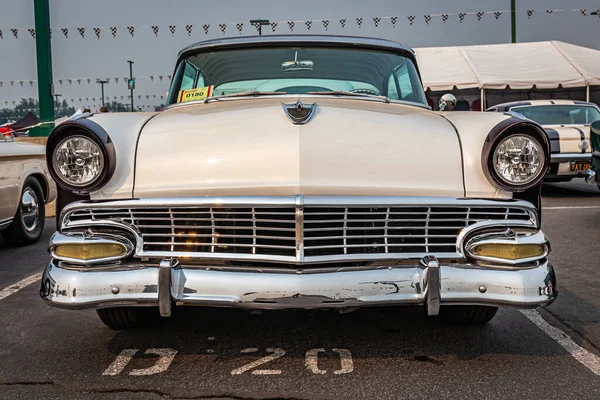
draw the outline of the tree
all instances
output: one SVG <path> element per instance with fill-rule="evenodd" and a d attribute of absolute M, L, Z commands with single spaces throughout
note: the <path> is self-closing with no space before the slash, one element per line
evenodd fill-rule
<path fill-rule="evenodd" d="M 105 103 L 106 107 L 108 108 L 110 112 L 125 112 L 130 111 L 130 107 L 121 103 L 115 102 L 117 101 L 113 101 L 109 103 Z"/>

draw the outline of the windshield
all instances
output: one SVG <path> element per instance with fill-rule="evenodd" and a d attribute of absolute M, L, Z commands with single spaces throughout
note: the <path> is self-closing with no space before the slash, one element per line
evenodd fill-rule
<path fill-rule="evenodd" d="M 423 104 L 427 104 L 418 74 L 412 60 L 400 54 L 386 51 L 341 48 L 313 47 L 297 47 L 290 46 L 224 50 L 198 53 L 191 55 L 180 62 L 173 80 L 169 96 L 169 104 L 193 100 L 200 100 L 206 97 L 228 95 L 247 92 L 281 92 L 287 94 L 306 94 L 310 92 L 349 92 L 368 95 L 386 96 L 392 100 L 401 100 Z"/>
<path fill-rule="evenodd" d="M 546 105 L 544 106 L 533 106 L 515 107 L 512 110 L 542 125 L 567 125 L 572 124 L 587 125 L 597 120 L 600 120 L 600 112 L 595 107 L 582 105 Z"/>

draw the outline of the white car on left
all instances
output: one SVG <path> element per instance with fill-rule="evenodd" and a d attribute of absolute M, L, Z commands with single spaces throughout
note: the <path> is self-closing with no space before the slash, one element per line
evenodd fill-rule
<path fill-rule="evenodd" d="M 45 149 L 43 145 L 16 142 L 9 140 L 4 140 L 0 138 L 0 233 L 8 244 L 15 246 L 22 246 L 34 243 L 38 241 L 43 231 L 45 222 L 45 205 L 56 198 L 56 187 L 48 172 L 46 164 Z"/>

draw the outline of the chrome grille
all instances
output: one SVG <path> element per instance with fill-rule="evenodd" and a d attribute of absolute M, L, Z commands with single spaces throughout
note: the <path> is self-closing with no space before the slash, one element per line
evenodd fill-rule
<path fill-rule="evenodd" d="M 142 251 L 147 252 L 183 252 L 228 254 L 271 255 L 295 257 L 296 246 L 295 227 L 295 208 L 227 208 L 160 208 L 149 210 L 140 209 L 112 210 L 84 210 L 76 212 L 69 217 L 71 221 L 80 219 L 105 220 L 117 220 L 134 226 L 141 234 L 143 241 Z"/>
<path fill-rule="evenodd" d="M 398 198 L 396 203 L 382 204 L 382 200 L 373 204 L 373 198 L 366 198 L 364 205 L 357 201 L 341 204 L 344 198 L 337 198 L 329 204 L 321 204 L 320 197 L 298 202 L 285 198 L 278 203 L 260 204 L 260 197 L 250 204 L 221 203 L 194 205 L 177 204 L 165 208 L 168 202 L 135 200 L 96 204 L 92 206 L 82 204 L 65 213 L 63 228 L 97 226 L 127 227 L 138 235 L 136 255 L 144 257 L 159 257 L 174 256 L 253 261 L 258 260 L 284 262 L 329 262 L 349 260 L 416 258 L 429 254 L 444 258 L 458 258 L 463 255 L 456 245 L 460 234 L 465 228 L 492 223 L 501 226 L 522 225 L 529 226 L 536 225 L 535 211 L 522 202 L 482 201 L 459 200 L 428 204 L 414 201 L 402 205 L 402 198 Z M 145 203 L 138 207 L 136 201 Z"/>
<path fill-rule="evenodd" d="M 304 227 L 304 253 L 306 257 L 315 256 L 326 256 L 340 254 L 383 254 L 396 253 L 401 254 L 410 253 L 435 254 L 456 252 L 457 237 L 464 228 L 479 222 L 490 220 L 529 220 L 530 216 L 525 210 L 508 208 L 444 207 L 392 207 L 364 208 L 351 207 L 347 208 L 311 208 L 305 210 Z"/>

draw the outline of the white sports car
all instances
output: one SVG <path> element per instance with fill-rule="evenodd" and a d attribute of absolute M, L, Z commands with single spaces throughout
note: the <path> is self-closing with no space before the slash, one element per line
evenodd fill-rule
<path fill-rule="evenodd" d="M 0 135 L 0 232 L 7 243 L 16 246 L 22 246 L 37 242 L 43 231 L 45 220 L 45 205 L 56 198 L 56 187 L 48 172 L 45 160 L 45 147 L 41 145 L 21 143 L 3 139 Z"/>
<path fill-rule="evenodd" d="M 540 124 L 545 130 L 551 144 L 551 164 L 549 172 L 545 181 L 564 182 L 576 177 L 584 177 L 586 172 L 590 167 L 591 158 L 590 133 L 590 126 L 593 121 L 600 120 L 600 109 L 596 104 L 587 102 L 570 100 L 530 100 L 524 101 L 499 104 L 486 111 L 509 112 L 515 112 Z"/>
<path fill-rule="evenodd" d="M 48 139 L 47 160 L 59 189 L 60 225 L 50 244 L 51 259 L 42 278 L 41 296 L 50 305 L 72 309 L 96 308 L 103 322 L 113 328 L 129 328 L 170 316 L 173 306 L 217 306 L 253 309 L 352 309 L 363 306 L 421 304 L 428 314 L 468 323 L 489 322 L 499 306 L 538 307 L 551 303 L 557 296 L 555 277 L 548 255 L 550 247 L 540 228 L 540 184 L 549 167 L 550 143 L 543 129 L 533 121 L 503 113 L 435 113 L 428 108 L 413 51 L 396 43 L 377 39 L 325 36 L 270 36 L 229 38 L 198 43 L 183 50 L 178 56 L 168 99 L 170 105 L 162 112 L 85 115 L 56 127 Z"/>

